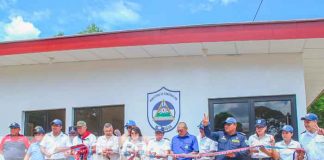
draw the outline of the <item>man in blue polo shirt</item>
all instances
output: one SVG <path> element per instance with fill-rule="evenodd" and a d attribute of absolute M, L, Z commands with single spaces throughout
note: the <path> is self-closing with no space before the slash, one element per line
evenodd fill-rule
<path fill-rule="evenodd" d="M 177 127 L 177 129 L 178 135 L 174 136 L 172 139 L 171 146 L 171 150 L 173 154 L 184 154 L 182 153 L 191 154 L 197 154 L 199 151 L 198 142 L 196 137 L 188 133 L 188 128 L 185 122 L 180 122 Z M 193 158 L 183 158 L 173 157 L 176 158 L 179 160 L 190 160 Z"/>
<path fill-rule="evenodd" d="M 211 139 L 218 142 L 218 151 L 224 151 L 241 148 L 247 147 L 245 134 L 240 132 L 237 132 L 237 122 L 235 118 L 231 117 L 229 117 L 225 120 L 224 125 L 224 131 L 211 132 L 210 126 L 209 125 L 209 121 L 208 117 L 204 114 L 204 118 L 203 118 L 202 122 L 206 136 Z M 225 155 L 220 155 L 215 157 L 216 160 L 238 160 L 247 159 L 248 157 L 248 151 L 240 151 L 242 152 L 229 153 Z"/>

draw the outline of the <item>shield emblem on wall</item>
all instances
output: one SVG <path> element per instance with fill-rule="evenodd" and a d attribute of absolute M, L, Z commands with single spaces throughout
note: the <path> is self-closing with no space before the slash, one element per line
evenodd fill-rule
<path fill-rule="evenodd" d="M 168 132 L 174 129 L 178 123 L 180 118 L 180 91 L 173 91 L 168 89 L 164 87 L 162 87 L 162 88 L 154 92 L 148 93 L 147 96 L 147 115 L 148 121 L 151 127 L 154 129 L 158 126 L 160 126 L 164 128 L 165 132 Z"/>

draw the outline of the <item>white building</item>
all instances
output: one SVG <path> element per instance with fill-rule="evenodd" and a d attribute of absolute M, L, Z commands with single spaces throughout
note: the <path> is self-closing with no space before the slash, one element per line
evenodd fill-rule
<path fill-rule="evenodd" d="M 172 113 L 175 119 L 169 125 L 170 129 L 176 125 L 178 112 L 181 120 L 187 122 L 190 131 L 193 135 L 198 133 L 197 125 L 201 120 L 204 113 L 208 113 L 214 127 L 214 116 L 221 112 L 226 112 L 234 116 L 241 122 L 244 132 L 248 133 L 253 131 L 255 117 L 267 118 L 270 132 L 275 133 L 282 124 L 291 123 L 299 134 L 304 130 L 300 117 L 306 113 L 306 108 L 322 90 L 324 86 L 324 20 L 306 20 L 304 21 L 294 21 L 193 26 L 128 31 L 23 41 L 0 43 L 0 103 L 2 110 L 0 114 L 0 131 L 1 137 L 9 132 L 8 125 L 12 122 L 18 122 L 22 124 L 23 133 L 29 135 L 32 127 L 36 125 L 42 125 L 48 130 L 48 123 L 56 117 L 64 120 L 66 128 L 82 118 L 89 124 L 89 129 L 98 134 L 105 122 L 111 122 L 118 128 L 122 129 L 124 123 L 130 119 L 136 121 L 144 134 L 149 135 L 153 134 L 147 113 L 153 113 L 152 108 L 148 108 L 148 93 L 154 92 L 164 87 L 170 90 L 180 91 L 179 97 L 180 111 L 177 107 L 177 102 L 170 102 L 175 108 Z M 175 135 L 177 131 L 174 129 L 167 133 L 168 137 Z M 152 126 L 158 125 L 151 121 Z M 220 120 L 215 122 L 221 124 Z"/>

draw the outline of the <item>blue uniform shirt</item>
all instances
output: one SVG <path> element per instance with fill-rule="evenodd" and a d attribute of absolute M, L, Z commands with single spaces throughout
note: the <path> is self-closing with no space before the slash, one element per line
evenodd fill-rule
<path fill-rule="evenodd" d="M 195 136 L 191 135 L 188 132 L 186 135 L 182 137 L 178 135 L 177 135 L 172 138 L 171 147 L 171 151 L 175 154 L 188 153 L 195 152 L 199 152 L 198 142 Z M 191 158 L 178 158 L 178 160 L 191 160 Z"/>
<path fill-rule="evenodd" d="M 246 147 L 248 146 L 246 143 L 246 138 L 244 134 L 239 132 L 237 132 L 233 135 L 229 135 L 225 132 L 223 131 L 211 132 L 210 128 L 209 126 L 205 126 L 204 129 L 206 136 L 211 139 L 218 142 L 218 151 L 223 151 L 240 148 Z M 226 157 L 225 155 L 216 156 L 215 159 L 218 160 L 236 160 L 247 159 L 248 157 L 248 151 L 244 151 L 240 152 L 236 152 L 235 154 L 235 157 L 233 158 Z"/>
<path fill-rule="evenodd" d="M 40 146 L 39 142 L 35 143 L 32 143 L 29 148 L 27 152 L 27 154 L 30 154 L 30 160 L 43 160 L 45 159 L 43 154 L 41 153 Z"/>

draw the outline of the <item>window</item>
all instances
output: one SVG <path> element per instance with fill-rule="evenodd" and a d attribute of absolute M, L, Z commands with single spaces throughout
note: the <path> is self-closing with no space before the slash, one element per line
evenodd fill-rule
<path fill-rule="evenodd" d="M 298 134 L 297 130 L 296 109 L 295 95 L 286 95 L 282 96 L 271 96 L 253 97 L 231 98 L 209 99 L 209 114 L 210 120 L 213 130 L 223 130 L 223 123 L 226 118 L 231 116 L 236 118 L 238 121 L 238 131 L 245 133 L 249 136 L 255 133 L 255 120 L 261 118 L 266 119 L 268 129 L 268 133 L 274 135 L 276 141 L 281 140 L 280 129 L 286 124 L 291 124 L 294 128 L 294 138 L 297 139 Z"/>
<path fill-rule="evenodd" d="M 105 123 L 110 123 L 113 125 L 114 129 L 119 129 L 122 133 L 124 130 L 124 107 L 123 105 L 119 105 L 117 106 L 111 106 L 93 107 L 89 107 L 75 108 L 74 111 L 74 124 L 78 123 L 77 122 L 77 121 L 82 120 L 86 122 L 87 124 L 88 130 L 92 132 L 94 135 L 98 136 L 103 135 L 103 131 L 102 130 Z"/>
<path fill-rule="evenodd" d="M 43 127 L 44 128 L 46 132 L 50 132 L 51 130 L 50 124 L 52 120 L 57 119 L 58 119 L 62 120 L 63 124 L 62 130 L 64 133 L 65 129 L 65 109 L 59 109 L 55 110 L 46 110 L 30 111 L 26 111 L 24 112 L 25 116 L 24 135 L 28 136 L 32 136 L 34 127 L 38 125 Z"/>

